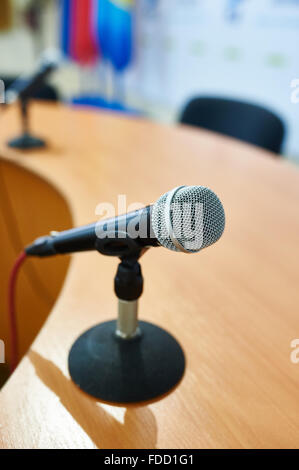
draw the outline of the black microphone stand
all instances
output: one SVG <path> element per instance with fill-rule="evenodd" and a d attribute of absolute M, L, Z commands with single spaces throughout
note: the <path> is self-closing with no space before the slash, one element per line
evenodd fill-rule
<path fill-rule="evenodd" d="M 16 148 L 22 150 L 27 150 L 31 149 L 42 148 L 46 146 L 46 142 L 43 140 L 35 137 L 30 134 L 29 127 L 29 117 L 28 110 L 30 99 L 27 95 L 26 97 L 20 97 L 19 101 L 21 113 L 22 132 L 21 136 L 14 138 L 8 142 L 8 145 L 13 148 Z"/>
<path fill-rule="evenodd" d="M 120 261 L 114 281 L 114 288 L 118 301 L 118 316 L 117 320 L 108 321 L 93 327 L 80 336 L 71 348 L 69 355 L 69 370 L 72 380 L 85 392 L 103 401 L 115 404 L 121 404 L 151 401 L 167 393 L 179 383 L 184 373 L 185 365 L 184 353 L 176 340 L 165 330 L 148 322 L 142 321 L 138 322 L 138 301 L 143 291 L 143 278 L 140 265 L 138 260 L 143 253 L 137 245 L 134 250 L 134 240 L 127 238 L 122 243 Z M 115 249 L 109 253 L 109 243 L 98 240 L 98 248 L 101 253 L 115 256 Z"/>

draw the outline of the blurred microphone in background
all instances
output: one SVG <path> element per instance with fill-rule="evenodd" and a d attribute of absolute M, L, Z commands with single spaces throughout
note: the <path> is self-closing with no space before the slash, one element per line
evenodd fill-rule
<path fill-rule="evenodd" d="M 33 97 L 35 93 L 39 91 L 44 85 L 50 74 L 58 68 L 62 62 L 62 55 L 57 49 L 47 49 L 42 55 L 36 69 L 31 75 L 25 74 L 16 79 L 9 88 L 6 93 L 6 104 L 10 104 L 14 102 L 18 99 L 22 100 L 26 100 Z"/>
<path fill-rule="evenodd" d="M 36 148 L 41 148 L 46 146 L 46 142 L 42 139 L 37 138 L 31 135 L 29 129 L 28 102 L 33 98 L 47 99 L 57 101 L 56 93 L 49 87 L 45 90 L 44 97 L 42 97 L 40 91 L 45 87 L 45 83 L 52 72 L 58 68 L 62 61 L 62 55 L 58 50 L 49 49 L 44 52 L 35 71 L 30 75 L 25 75 L 20 77 L 13 82 L 6 93 L 5 103 L 9 105 L 19 100 L 21 113 L 22 127 L 22 134 L 16 138 L 14 138 L 8 142 L 8 146 L 22 150 L 28 150 Z M 39 92 L 41 96 L 37 96 Z"/>

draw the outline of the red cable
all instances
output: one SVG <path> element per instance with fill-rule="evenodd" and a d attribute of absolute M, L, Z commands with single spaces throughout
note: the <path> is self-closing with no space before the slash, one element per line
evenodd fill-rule
<path fill-rule="evenodd" d="M 8 290 L 8 308 L 10 329 L 11 345 L 11 363 L 10 367 L 11 373 L 14 371 L 18 363 L 18 333 L 16 317 L 16 310 L 15 306 L 16 296 L 16 284 L 19 271 L 22 265 L 26 258 L 26 253 L 24 250 L 19 256 L 16 261 L 10 274 Z"/>

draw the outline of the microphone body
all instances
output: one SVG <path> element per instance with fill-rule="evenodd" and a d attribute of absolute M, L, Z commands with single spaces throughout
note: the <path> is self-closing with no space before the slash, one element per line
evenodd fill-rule
<path fill-rule="evenodd" d="M 81 227 L 61 232 L 53 232 L 48 236 L 37 239 L 33 244 L 26 248 L 26 253 L 31 256 L 40 256 L 40 257 L 84 251 L 96 250 L 103 254 L 110 256 L 117 256 L 123 259 L 138 256 L 148 247 L 155 246 L 162 246 L 173 251 L 187 253 L 196 253 L 218 241 L 224 231 L 225 223 L 225 213 L 221 202 L 214 192 L 208 188 L 201 186 L 180 186 L 164 194 L 153 204 L 142 209 Z"/>
<path fill-rule="evenodd" d="M 101 251 L 101 246 L 105 241 L 105 254 L 112 255 L 121 255 L 122 246 L 128 237 L 135 242 L 136 246 L 142 249 L 148 246 L 158 246 L 159 244 L 152 229 L 151 220 L 152 205 L 147 207 L 112 218 L 97 222 L 81 227 L 75 228 L 57 233 L 53 232 L 48 236 L 38 238 L 33 244 L 26 248 L 26 253 L 31 256 L 37 256 L 42 257 L 54 255 L 96 250 Z"/>
<path fill-rule="evenodd" d="M 56 70 L 57 64 L 49 63 L 42 66 L 34 75 L 27 79 L 17 79 L 15 83 L 12 86 L 14 92 L 20 100 L 25 100 L 29 98 L 38 90 L 42 87 L 45 81 L 52 71 Z"/>
<path fill-rule="evenodd" d="M 23 76 L 17 78 L 7 91 L 7 100 L 8 104 L 12 103 L 18 99 L 22 101 L 31 98 L 33 94 L 39 90 L 43 85 L 49 76 L 53 71 L 57 69 L 60 64 L 61 60 L 60 54 L 56 51 L 46 51 L 42 58 L 37 70 L 29 77 Z"/>

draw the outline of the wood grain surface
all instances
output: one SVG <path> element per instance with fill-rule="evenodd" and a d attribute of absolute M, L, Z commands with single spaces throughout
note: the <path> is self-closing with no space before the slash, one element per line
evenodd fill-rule
<path fill-rule="evenodd" d="M 175 391 L 160 401 L 142 406 L 117 407 L 97 402 L 80 391 L 70 380 L 67 368 L 68 351 L 76 338 L 91 325 L 116 317 L 116 304 L 112 283 L 118 261 L 95 253 L 81 253 L 73 256 L 64 286 L 50 315 L 30 349 L 0 393 L 0 448 L 274 448 L 299 447 L 299 365 L 291 362 L 291 341 L 299 336 L 299 243 L 299 169 L 286 161 L 274 159 L 271 154 L 215 134 L 187 128 L 161 126 L 138 119 L 53 105 L 35 104 L 32 110 L 32 127 L 35 133 L 49 140 L 49 149 L 24 155 L 7 148 L 4 143 L 18 132 L 17 109 L 3 110 L 0 119 L 0 152 L 3 157 L 35 173 L 56 187 L 68 204 L 75 226 L 96 220 L 95 209 L 100 202 L 117 203 L 117 195 L 126 194 L 128 205 L 134 202 L 151 203 L 168 190 L 182 184 L 208 186 L 218 194 L 224 205 L 227 221 L 225 234 L 217 244 L 196 255 L 176 254 L 162 248 L 149 250 L 142 259 L 145 289 L 140 305 L 140 318 L 160 325 L 177 337 L 185 350 L 188 365 L 183 380 Z"/>
<path fill-rule="evenodd" d="M 0 159 L 0 240 L 1 248 L 0 293 L 0 338 L 5 341 L 6 351 L 6 363 L 10 362 L 10 342 L 7 309 L 7 288 L 9 275 L 16 258 L 26 245 L 30 243 L 36 237 L 36 233 L 49 233 L 54 224 L 60 230 L 68 228 L 72 223 L 69 209 L 64 199 L 55 188 L 40 177 L 12 162 Z M 27 261 L 20 273 L 17 295 L 17 319 L 20 332 L 19 345 L 19 353 L 20 359 L 25 354 L 46 319 L 54 304 L 65 279 L 69 262 L 69 257 L 60 257 L 46 258 L 42 260 L 32 258 Z"/>

